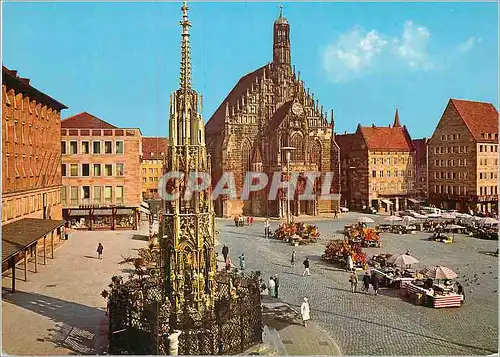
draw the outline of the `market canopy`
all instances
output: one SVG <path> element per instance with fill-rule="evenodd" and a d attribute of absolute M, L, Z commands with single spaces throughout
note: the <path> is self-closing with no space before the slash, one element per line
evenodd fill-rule
<path fill-rule="evenodd" d="M 380 200 L 388 205 L 392 205 L 393 203 L 391 201 L 384 199 Z"/>
<path fill-rule="evenodd" d="M 387 262 L 395 265 L 401 267 L 405 267 L 419 262 L 420 261 L 410 255 L 406 254 L 396 254 L 398 255 L 394 255 L 389 258 L 388 258 Z"/>
<path fill-rule="evenodd" d="M 445 227 L 446 230 L 450 230 L 461 229 L 465 228 L 465 227 L 458 225 L 454 224 L 450 224 Z"/>
<path fill-rule="evenodd" d="M 446 219 L 454 219 L 456 218 L 456 214 L 450 213 L 443 213 L 441 216 L 441 218 Z"/>
<path fill-rule="evenodd" d="M 482 219 L 478 222 L 482 225 L 489 225 L 498 224 L 499 222 L 498 220 L 490 217 L 487 217 Z"/>
<path fill-rule="evenodd" d="M 441 280 L 439 279 L 452 279 L 457 278 L 458 275 L 452 270 L 449 268 L 442 266 L 435 266 L 425 270 L 424 274 L 429 278 Z"/>
<path fill-rule="evenodd" d="M 392 215 L 393 216 L 389 216 L 384 219 L 386 221 L 390 221 L 392 222 L 397 221 L 401 221 L 404 219 L 398 216 Z"/>
<path fill-rule="evenodd" d="M 374 223 L 374 220 L 368 217 L 362 216 L 363 217 L 359 217 L 357 221 L 360 223 Z"/>
<path fill-rule="evenodd" d="M 416 222 L 419 221 L 418 219 L 411 216 L 405 216 L 404 218 L 403 216 L 403 221 L 406 223 Z"/>
<path fill-rule="evenodd" d="M 408 198 L 409 201 L 415 204 L 417 204 L 421 202 L 422 201 L 416 200 L 418 199 Z"/>

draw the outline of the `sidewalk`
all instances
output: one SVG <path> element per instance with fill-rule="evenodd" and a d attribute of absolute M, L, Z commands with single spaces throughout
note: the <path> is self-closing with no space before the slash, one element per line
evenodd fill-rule
<path fill-rule="evenodd" d="M 275 349 L 277 355 L 324 355 L 341 356 L 342 354 L 337 344 L 313 322 L 309 321 L 306 329 L 303 325 L 300 314 L 279 299 L 271 299 L 266 296 L 262 296 L 263 316 L 263 324 L 271 331 L 275 330 L 279 340 Z"/>

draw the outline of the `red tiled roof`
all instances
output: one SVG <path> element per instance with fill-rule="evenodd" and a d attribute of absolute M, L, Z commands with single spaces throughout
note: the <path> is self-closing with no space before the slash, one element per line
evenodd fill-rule
<path fill-rule="evenodd" d="M 341 156 L 348 156 L 349 153 L 353 150 L 360 149 L 357 147 L 358 145 L 359 136 L 355 133 L 351 133 L 347 134 L 336 134 L 335 137 L 335 141 L 339 147 L 340 148 Z"/>
<path fill-rule="evenodd" d="M 117 129 L 117 127 L 102 120 L 93 115 L 86 112 L 83 112 L 67 118 L 61 121 L 61 128 L 64 129 L 74 128 L 75 129 Z"/>
<path fill-rule="evenodd" d="M 483 137 L 483 133 L 490 134 L 498 134 L 498 122 L 499 118 L 497 109 L 491 103 L 454 99 L 449 99 L 469 129 L 476 141 L 481 142 L 485 141 L 489 142 L 494 141 L 498 142 L 498 136 L 495 140 L 495 136 L 489 137 Z"/>
<path fill-rule="evenodd" d="M 246 91 L 256 79 L 263 76 L 264 68 L 268 66 L 268 64 L 265 65 L 250 73 L 249 73 L 241 78 L 208 121 L 205 126 L 206 134 L 208 136 L 214 135 L 219 133 L 223 130 L 224 126 L 226 106 L 228 102 L 230 107 L 234 106 L 237 101 L 240 100 L 243 95 Z"/>
<path fill-rule="evenodd" d="M 405 126 L 401 127 L 364 127 L 358 126 L 358 130 L 364 138 L 365 141 L 369 150 L 391 150 L 410 151 L 414 150 L 410 137 Z"/>
<path fill-rule="evenodd" d="M 268 132 L 274 130 L 279 127 L 279 126 L 282 122 L 286 116 L 286 115 L 290 110 L 291 107 L 293 103 L 293 100 L 291 100 L 286 102 L 275 111 L 269 122 L 268 128 Z"/>
<path fill-rule="evenodd" d="M 142 147 L 143 159 L 163 159 L 167 152 L 168 143 L 168 139 L 164 137 L 142 137 Z"/>

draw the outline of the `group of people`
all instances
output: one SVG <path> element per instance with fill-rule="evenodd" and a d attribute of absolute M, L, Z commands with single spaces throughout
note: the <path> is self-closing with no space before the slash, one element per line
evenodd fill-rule
<path fill-rule="evenodd" d="M 367 293 L 369 292 L 370 283 L 372 285 L 375 295 L 378 295 L 379 287 L 380 284 L 378 276 L 373 272 L 370 276 L 370 274 L 367 270 L 363 276 L 362 280 L 363 284 L 362 290 Z M 351 286 L 351 290 L 354 294 L 356 292 L 358 281 L 358 277 L 354 269 L 353 269 L 349 278 L 349 282 Z"/>
<path fill-rule="evenodd" d="M 232 264 L 232 262 L 229 256 L 229 248 L 225 243 L 222 248 L 222 254 L 224 259 L 226 271 L 230 271 Z M 238 257 L 240 270 L 245 270 L 246 264 L 245 256 L 244 253 L 240 253 L 242 254 Z"/>
<path fill-rule="evenodd" d="M 246 216 L 248 217 L 242 216 L 235 216 L 234 218 L 234 222 L 237 227 L 241 227 L 245 225 L 249 226 L 253 224 L 254 220 L 255 219 L 251 216 Z"/>
<path fill-rule="evenodd" d="M 274 274 L 276 275 L 270 277 L 268 284 L 268 289 L 269 297 L 272 298 L 278 298 L 279 296 L 279 279 L 278 274 Z"/>

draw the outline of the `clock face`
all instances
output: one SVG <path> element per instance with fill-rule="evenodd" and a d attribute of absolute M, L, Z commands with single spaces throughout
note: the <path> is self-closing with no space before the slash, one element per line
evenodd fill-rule
<path fill-rule="evenodd" d="M 296 115 L 302 115 L 303 113 L 303 108 L 301 104 L 296 102 L 292 106 L 292 112 Z"/>

